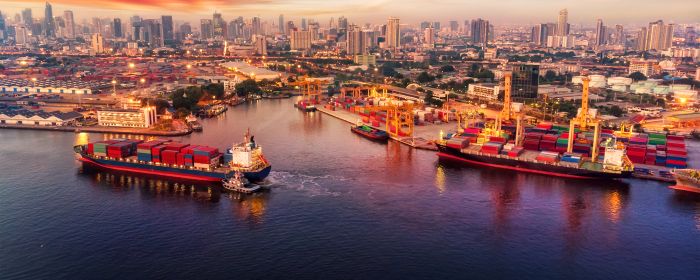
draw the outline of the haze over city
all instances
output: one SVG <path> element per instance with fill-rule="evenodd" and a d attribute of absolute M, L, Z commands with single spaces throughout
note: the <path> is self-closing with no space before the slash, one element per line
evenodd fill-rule
<path fill-rule="evenodd" d="M 158 16 L 164 13 L 175 15 L 180 20 L 195 21 L 216 11 L 229 17 L 246 16 L 259 16 L 265 19 L 271 19 L 281 12 L 292 18 L 313 18 L 324 22 L 331 17 L 345 16 L 350 18 L 357 24 L 382 22 L 382 18 L 390 16 L 401 17 L 404 22 L 415 24 L 423 20 L 459 20 L 478 17 L 487 18 L 499 24 L 524 24 L 550 20 L 552 14 L 563 8 L 567 8 L 571 11 L 570 20 L 573 25 L 593 25 L 597 18 L 622 24 L 640 25 L 653 19 L 671 19 L 675 23 L 689 23 L 698 20 L 699 6 L 696 0 L 673 0 L 665 1 L 643 0 L 624 0 L 618 1 L 596 0 L 587 1 L 565 0 L 561 1 L 549 0 L 537 0 L 533 1 L 517 0 L 484 1 L 470 0 L 423 1 L 419 0 L 377 0 L 359 1 L 319 0 L 281 0 L 247 1 L 235 0 L 191 1 L 131 0 L 127 1 L 107 0 L 84 1 L 80 0 L 50 1 L 57 10 L 71 9 L 79 19 L 97 16 L 130 16 L 136 14 L 143 16 Z M 23 1 L 3 0 L 3 13 L 16 13 L 29 6 L 37 12 L 41 11 L 44 1 L 34 0 Z"/>

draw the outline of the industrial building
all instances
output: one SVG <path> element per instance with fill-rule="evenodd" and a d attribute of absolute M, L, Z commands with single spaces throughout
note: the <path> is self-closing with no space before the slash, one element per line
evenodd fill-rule
<path fill-rule="evenodd" d="M 64 113 L 56 111 L 56 112 L 35 111 L 23 110 L 0 110 L 0 124 L 22 125 L 35 126 L 62 126 L 68 123 L 83 118 L 82 114 L 75 112 L 68 112 Z"/>
<path fill-rule="evenodd" d="M 102 126 L 115 127 L 146 128 L 150 127 L 156 123 L 157 117 L 155 107 L 144 107 L 139 109 L 111 109 L 99 110 L 97 111 L 98 125 Z"/>

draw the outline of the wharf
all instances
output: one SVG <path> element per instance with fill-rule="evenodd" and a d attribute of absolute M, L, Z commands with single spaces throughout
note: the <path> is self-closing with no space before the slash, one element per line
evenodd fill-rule
<path fill-rule="evenodd" d="M 134 135 L 157 136 L 170 137 L 183 136 L 192 133 L 192 129 L 188 127 L 179 130 L 163 131 L 153 130 L 149 129 L 129 128 L 105 127 L 100 127 L 96 126 L 90 127 L 64 126 L 38 126 L 24 125 L 2 124 L 1 123 L 0 128 L 5 129 L 15 129 L 38 130 L 48 131 L 71 132 L 78 133 L 82 132 L 95 133 L 104 133 L 125 134 Z"/>
<path fill-rule="evenodd" d="M 422 137 L 396 137 L 392 136 L 391 139 L 407 145 L 414 148 L 418 149 L 431 150 L 437 150 L 437 148 L 432 141 L 426 139 Z M 354 125 L 358 123 L 362 118 L 359 116 L 343 110 L 330 110 L 320 105 L 316 107 L 316 110 L 336 118 Z M 386 131 L 385 127 L 374 127 L 380 130 Z M 438 135 L 439 131 L 434 134 L 434 135 Z M 367 124 L 365 125 L 371 126 L 371 124 Z"/>

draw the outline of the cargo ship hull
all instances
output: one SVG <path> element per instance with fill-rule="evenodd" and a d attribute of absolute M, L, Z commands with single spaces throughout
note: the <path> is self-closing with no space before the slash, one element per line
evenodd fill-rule
<path fill-rule="evenodd" d="M 494 168 L 504 169 L 522 172 L 567 178 L 578 179 L 605 179 L 626 178 L 631 177 L 632 171 L 624 171 L 620 173 L 611 173 L 556 165 L 531 161 L 523 161 L 515 158 L 501 157 L 493 157 L 493 156 L 464 153 L 457 149 L 438 144 L 438 156 L 443 159 L 453 160 L 479 166 L 484 166 Z"/>
<path fill-rule="evenodd" d="M 141 163 L 107 159 L 102 159 L 83 153 L 79 153 L 79 160 L 84 163 L 106 169 L 111 170 L 149 175 L 187 180 L 213 182 L 220 182 L 225 178 L 232 176 L 234 171 L 221 172 L 179 168 L 166 166 L 161 166 Z M 251 172 L 242 172 L 248 181 L 257 182 L 264 180 L 269 174 L 271 170 L 271 166 L 269 165 L 259 171 Z"/>
<path fill-rule="evenodd" d="M 387 142 L 389 138 L 390 137 L 386 134 L 377 134 L 369 132 L 362 130 L 357 127 L 351 127 L 351 131 L 368 139 L 379 142 Z"/>
<path fill-rule="evenodd" d="M 686 170 L 676 170 L 674 173 L 674 177 L 676 181 L 676 185 L 670 186 L 668 187 L 679 191 L 683 191 L 696 193 L 700 193 L 700 182 L 690 177 L 685 174 Z"/>

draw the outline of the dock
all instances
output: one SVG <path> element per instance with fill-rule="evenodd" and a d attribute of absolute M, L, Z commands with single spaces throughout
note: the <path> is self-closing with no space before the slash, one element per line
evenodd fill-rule
<path fill-rule="evenodd" d="M 47 131 L 70 132 L 79 133 L 83 132 L 92 133 L 106 133 L 121 134 L 136 135 L 155 136 L 170 137 L 183 136 L 192 133 L 192 129 L 188 127 L 180 130 L 161 131 L 149 129 L 131 128 L 105 127 L 90 126 L 88 127 L 66 126 L 42 126 L 24 125 L 4 124 L 0 124 L 0 129 L 13 129 L 36 130 Z"/>
<path fill-rule="evenodd" d="M 429 140 L 422 136 L 414 137 L 401 137 L 391 136 L 390 138 L 401 143 L 417 149 L 430 150 L 436 151 L 437 149 L 432 140 Z M 350 112 L 342 110 L 330 110 L 321 106 L 316 106 L 316 110 L 325 114 L 329 115 L 338 119 L 354 125 L 361 119 L 361 117 Z M 371 126 L 382 131 L 386 131 L 385 127 L 376 127 L 369 124 L 364 125 Z M 438 135 L 439 131 L 434 134 Z"/>

